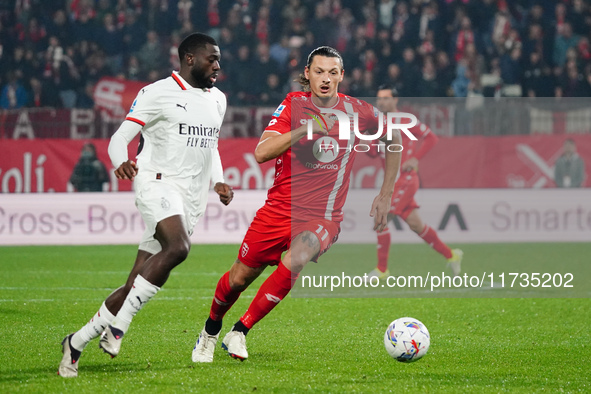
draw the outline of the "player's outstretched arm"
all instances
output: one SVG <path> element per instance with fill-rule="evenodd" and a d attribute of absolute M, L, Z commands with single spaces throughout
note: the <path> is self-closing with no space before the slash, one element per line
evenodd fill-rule
<path fill-rule="evenodd" d="M 387 226 L 387 216 L 390 209 L 392 196 L 396 179 L 400 168 L 401 158 L 401 153 L 395 148 L 400 148 L 402 140 L 399 131 L 395 131 L 392 135 L 392 139 L 385 141 L 387 147 L 386 151 L 384 180 L 379 193 L 374 200 L 371 207 L 370 216 L 374 218 L 374 230 L 381 231 Z M 392 149 L 388 149 L 389 145 L 393 145 Z"/>
<path fill-rule="evenodd" d="M 302 126 L 283 134 L 271 131 L 265 131 L 262 135 L 254 153 L 256 159 L 259 164 L 276 158 L 288 150 L 292 144 L 296 143 L 307 135 L 307 125 L 302 125 Z M 324 118 L 327 128 L 325 128 L 313 121 L 312 130 L 314 134 L 327 135 L 334 125 L 335 121 L 327 117 Z"/>
<path fill-rule="evenodd" d="M 118 179 L 126 179 L 133 180 L 138 171 L 138 167 L 134 161 L 128 159 L 128 155 L 127 146 L 141 130 L 143 126 L 131 121 L 124 121 L 119 128 L 111 138 L 108 148 L 108 153 L 113 165 L 116 169 L 115 174 Z"/>

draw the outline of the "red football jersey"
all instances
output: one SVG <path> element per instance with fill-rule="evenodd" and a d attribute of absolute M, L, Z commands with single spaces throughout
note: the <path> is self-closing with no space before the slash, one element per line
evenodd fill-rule
<path fill-rule="evenodd" d="M 314 135 L 312 139 L 304 137 L 276 159 L 274 185 L 269 189 L 266 204 L 273 210 L 300 220 L 311 220 L 319 218 L 340 222 L 343 218 L 342 208 L 345 202 L 349 186 L 349 179 L 356 154 L 366 149 L 359 144 L 369 145 L 375 144 L 380 141 L 362 141 L 352 133 L 351 122 L 348 126 L 351 130 L 349 139 L 339 139 L 339 123 L 336 119 L 336 115 L 329 115 L 336 123 L 326 136 Z M 283 134 L 306 124 L 315 115 L 325 113 L 326 109 L 320 108 L 312 102 L 310 92 L 290 92 L 273 114 L 271 121 L 265 130 Z M 375 107 L 361 100 L 339 93 L 337 103 L 331 108 L 346 113 L 352 120 L 355 112 L 358 116 L 358 129 L 360 133 L 375 134 L 379 126 L 379 112 Z M 382 125 L 387 124 L 382 119 Z"/>
<path fill-rule="evenodd" d="M 416 140 L 412 140 L 405 135 L 405 133 L 401 133 L 403 149 L 401 159 L 401 163 L 403 163 L 411 157 L 415 157 L 420 160 L 437 142 L 438 138 L 427 125 L 419 121 L 416 125 L 408 130 L 418 139 Z M 393 123 L 400 124 L 408 122 L 408 119 L 403 119 L 395 117 L 393 119 Z"/>

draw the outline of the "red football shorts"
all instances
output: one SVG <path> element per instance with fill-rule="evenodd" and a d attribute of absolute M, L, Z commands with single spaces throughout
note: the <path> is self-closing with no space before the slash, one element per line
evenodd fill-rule
<path fill-rule="evenodd" d="M 405 220 L 413 210 L 419 208 L 419 206 L 414 199 L 414 197 L 419 187 L 419 179 L 416 171 L 401 172 L 400 178 L 396 182 L 392 198 L 390 213 L 398 216 Z"/>
<path fill-rule="evenodd" d="M 238 258 L 241 262 L 250 267 L 255 268 L 267 265 L 279 265 L 282 253 L 290 248 L 292 240 L 303 231 L 310 231 L 316 235 L 320 243 L 320 252 L 311 260 L 316 262 L 319 257 L 328 250 L 337 239 L 340 231 L 339 223 L 324 219 L 302 221 L 304 220 L 292 220 L 289 216 L 276 213 L 272 211 L 266 205 L 258 210 L 244 238 L 239 251 Z"/>

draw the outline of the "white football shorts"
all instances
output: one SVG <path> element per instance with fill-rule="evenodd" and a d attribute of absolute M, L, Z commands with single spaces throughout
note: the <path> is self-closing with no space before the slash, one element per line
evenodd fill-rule
<path fill-rule="evenodd" d="M 207 192 L 203 199 L 203 191 L 197 181 L 186 184 L 161 177 L 161 179 L 156 179 L 156 174 L 146 174 L 140 178 L 139 173 L 135 180 L 136 195 L 135 203 L 142 217 L 146 227 L 138 248 L 153 254 L 161 251 L 161 245 L 154 237 L 156 226 L 162 220 L 175 215 L 182 215 L 187 234 L 191 235 L 194 227 L 204 212 L 207 201 Z"/>

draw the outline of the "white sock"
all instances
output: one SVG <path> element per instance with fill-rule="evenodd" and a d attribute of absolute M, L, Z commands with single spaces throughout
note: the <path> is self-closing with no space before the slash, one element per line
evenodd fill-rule
<path fill-rule="evenodd" d="M 134 316 L 141 310 L 145 303 L 147 303 L 161 288 L 150 283 L 140 275 L 137 275 L 132 288 L 117 315 L 111 323 L 112 326 L 124 332 L 125 333 L 128 329 Z"/>
<path fill-rule="evenodd" d="M 71 339 L 71 344 L 74 349 L 82 351 L 89 342 L 100 335 L 108 325 L 112 322 L 115 317 L 107 308 L 104 301 L 99 310 L 88 323 L 73 335 Z"/>

